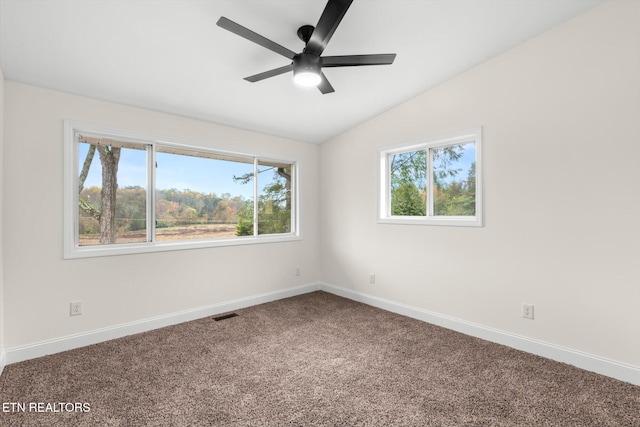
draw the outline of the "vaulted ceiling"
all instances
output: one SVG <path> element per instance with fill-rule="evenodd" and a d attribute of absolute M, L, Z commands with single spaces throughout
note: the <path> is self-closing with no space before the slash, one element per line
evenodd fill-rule
<path fill-rule="evenodd" d="M 336 91 L 323 96 L 317 89 L 301 88 L 293 84 L 290 72 L 255 83 L 245 82 L 244 77 L 289 64 L 286 58 L 216 26 L 218 19 L 224 16 L 296 52 L 305 46 L 295 33 L 302 24 L 316 25 L 327 0 L 134 0 L 122 1 L 102 0 L 82 1 L 60 0 L 1 0 L 0 5 L 0 63 L 5 79 L 115 102 L 224 124 L 308 142 L 321 143 L 596 5 L 602 0 L 355 0 L 328 44 L 325 55 L 396 53 L 397 57 L 393 65 L 323 69 Z"/>

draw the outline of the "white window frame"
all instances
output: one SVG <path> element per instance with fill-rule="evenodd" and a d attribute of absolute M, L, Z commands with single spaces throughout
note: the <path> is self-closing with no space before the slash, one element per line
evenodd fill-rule
<path fill-rule="evenodd" d="M 64 173 L 63 258 L 68 259 L 95 257 L 206 248 L 292 241 L 301 240 L 299 209 L 299 162 L 293 159 L 257 154 L 250 154 L 209 148 L 196 143 L 163 138 L 142 133 L 121 130 L 97 125 L 64 120 Z M 147 200 L 148 212 L 147 231 L 150 241 L 135 243 L 119 243 L 107 245 L 92 245 L 82 246 L 78 245 L 78 178 L 79 174 L 77 134 L 84 134 L 150 146 L 148 158 L 151 165 L 155 165 L 155 147 L 170 147 L 197 152 L 253 159 L 255 177 L 259 162 L 280 162 L 292 165 L 291 189 L 291 232 L 279 234 L 258 234 L 257 219 L 257 210 L 258 179 L 253 179 L 254 203 L 254 236 L 237 236 L 230 238 L 155 242 L 154 230 L 155 216 L 154 200 L 155 196 L 155 167 L 148 167 L 148 177 Z"/>
<path fill-rule="evenodd" d="M 402 224 L 483 227 L 482 214 L 483 210 L 482 195 L 482 127 L 476 127 L 465 130 L 427 138 L 417 141 L 384 147 L 378 151 L 378 205 L 377 222 L 384 224 Z M 475 142 L 476 170 L 476 203 L 475 216 L 433 216 L 433 186 L 432 153 L 431 149 L 466 143 Z M 391 196 L 390 157 L 395 154 L 420 150 L 427 150 L 427 179 L 428 203 L 426 216 L 403 216 L 391 215 Z"/>

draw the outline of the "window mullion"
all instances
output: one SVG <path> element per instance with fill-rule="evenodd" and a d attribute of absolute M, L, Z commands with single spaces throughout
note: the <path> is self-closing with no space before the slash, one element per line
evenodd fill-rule
<path fill-rule="evenodd" d="M 156 150 L 155 144 L 149 144 L 148 146 L 147 165 L 148 163 L 147 172 L 147 213 L 146 217 L 147 225 L 147 242 L 156 242 L 156 220 L 155 203 L 156 173 L 157 169 Z"/>
<path fill-rule="evenodd" d="M 78 156 L 79 158 L 78 149 L 78 136 L 76 132 L 72 132 L 73 139 L 71 140 L 67 137 L 65 142 L 73 147 L 69 150 L 66 146 L 65 148 L 72 153 L 73 174 L 71 178 L 73 183 L 72 187 L 73 191 L 69 192 L 72 194 L 73 236 L 73 247 L 75 248 L 79 247 L 80 230 L 79 217 L 80 210 L 79 205 L 80 194 L 79 193 L 79 165 Z"/>
<path fill-rule="evenodd" d="M 258 209 L 259 205 L 258 200 L 258 176 L 259 172 L 258 159 L 254 158 L 254 180 L 253 184 L 254 186 L 253 190 L 254 196 L 253 204 L 254 202 L 253 217 L 253 233 L 254 237 L 258 237 Z"/>
<path fill-rule="evenodd" d="M 386 154 L 385 168 L 383 172 L 383 176 L 385 180 L 384 191 L 384 198 L 385 196 L 384 207 L 386 216 L 391 216 L 391 168 L 392 154 Z"/>
<path fill-rule="evenodd" d="M 426 208 L 427 217 L 432 217 L 434 214 L 434 202 L 433 204 L 434 196 L 434 189 L 433 166 L 433 150 L 427 147 L 427 172 L 427 194 L 426 201 L 427 205 Z"/>

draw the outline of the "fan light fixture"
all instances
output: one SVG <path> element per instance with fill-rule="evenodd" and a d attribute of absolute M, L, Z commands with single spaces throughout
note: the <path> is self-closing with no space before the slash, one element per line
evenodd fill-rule
<path fill-rule="evenodd" d="M 317 87 L 321 81 L 321 77 L 317 74 L 312 72 L 306 72 L 302 72 L 294 73 L 294 82 L 298 85 L 304 87 Z"/>
<path fill-rule="evenodd" d="M 320 58 L 317 56 L 303 53 L 296 55 L 293 59 L 293 69 L 294 81 L 297 85 L 305 87 L 316 87 L 320 84 L 322 79 L 320 73 Z"/>
<path fill-rule="evenodd" d="M 299 54 L 223 16 L 216 22 L 218 26 L 287 58 L 291 62 L 286 65 L 250 76 L 243 78 L 247 81 L 254 83 L 269 78 L 293 71 L 294 83 L 300 86 L 317 87 L 322 94 L 327 94 L 335 91 L 321 68 L 328 67 L 348 67 L 393 64 L 396 53 L 388 54 L 344 55 L 336 56 L 322 56 L 328 43 L 353 1 L 354 0 L 328 0 L 316 26 L 304 25 L 298 28 L 297 35 L 305 44 L 304 50 Z"/>

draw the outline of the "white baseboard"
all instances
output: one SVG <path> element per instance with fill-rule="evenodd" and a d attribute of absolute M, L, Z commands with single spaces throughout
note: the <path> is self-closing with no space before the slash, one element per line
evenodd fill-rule
<path fill-rule="evenodd" d="M 6 362 L 5 363 L 6 355 L 4 350 L 0 350 L 0 375 L 1 375 L 5 366 Z"/>
<path fill-rule="evenodd" d="M 503 331 L 378 297 L 341 287 L 319 282 L 262 294 L 197 308 L 99 329 L 83 333 L 35 343 L 30 345 L 7 349 L 0 353 L 0 375 L 5 365 L 77 348 L 180 323 L 307 293 L 320 290 L 392 312 L 406 316 L 530 353 L 568 364 L 640 386 L 640 367 L 615 361 L 598 356 Z"/>
<path fill-rule="evenodd" d="M 130 335 L 215 315 L 286 298 L 319 290 L 320 286 L 316 283 L 309 284 L 266 293 L 183 311 L 113 326 L 39 342 L 24 346 L 7 349 L 0 362 L 4 363 L 9 364 L 86 346 Z"/>
<path fill-rule="evenodd" d="M 553 360 L 565 363 L 590 371 L 640 386 L 640 367 L 634 366 L 576 350 L 514 334 L 433 312 L 345 288 L 324 283 L 319 283 L 320 290 L 392 312 L 440 326 L 489 341 L 504 345 Z"/>

